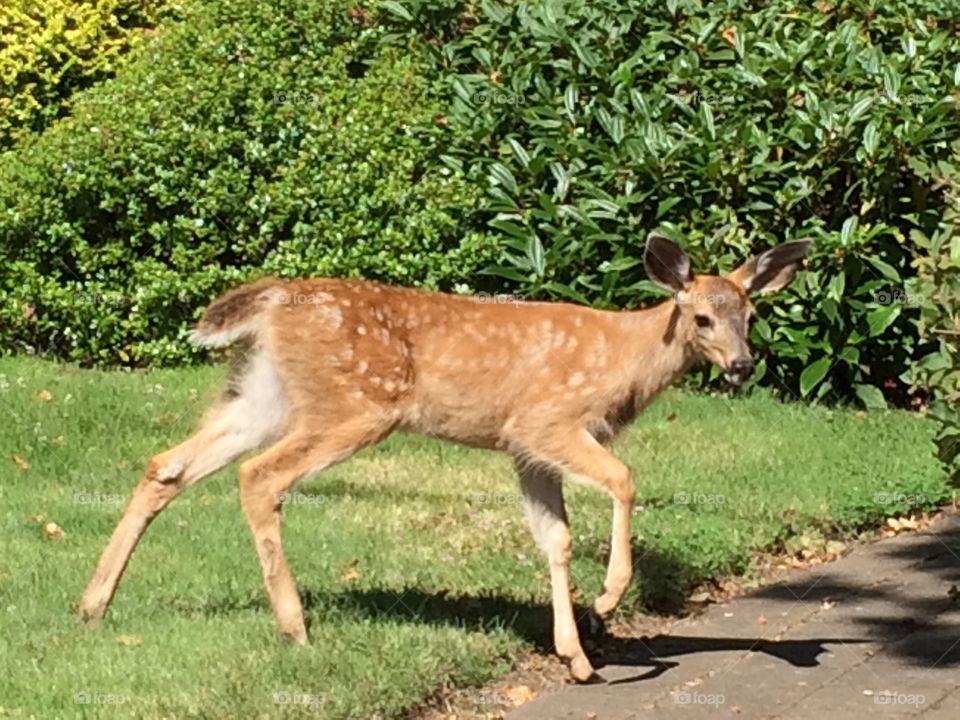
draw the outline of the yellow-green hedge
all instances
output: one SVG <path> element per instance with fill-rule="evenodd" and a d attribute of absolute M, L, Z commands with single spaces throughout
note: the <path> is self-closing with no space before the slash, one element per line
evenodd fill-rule
<path fill-rule="evenodd" d="M 21 132 L 40 130 L 63 112 L 63 102 L 74 93 L 113 73 L 118 60 L 156 21 L 161 3 L 146 3 L 135 0 L 5 0 L 0 6 L 0 149 L 10 146 Z"/>

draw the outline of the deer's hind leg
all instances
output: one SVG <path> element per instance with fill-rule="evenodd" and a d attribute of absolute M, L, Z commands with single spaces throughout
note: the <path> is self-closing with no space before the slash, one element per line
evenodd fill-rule
<path fill-rule="evenodd" d="M 244 367 L 243 375 L 233 381 L 222 399 L 207 416 L 195 433 L 183 442 L 151 458 L 100 558 L 80 601 L 78 611 L 88 622 L 94 623 L 104 615 L 130 558 L 150 522 L 178 495 L 186 488 L 227 465 L 244 453 L 260 446 L 281 433 L 286 410 L 276 373 L 267 357 L 260 355 L 250 358 Z"/>
<path fill-rule="evenodd" d="M 577 628 L 570 588 L 570 566 L 572 543 L 562 492 L 562 475 L 559 469 L 552 465 L 529 461 L 521 455 L 515 463 L 520 480 L 525 513 L 536 542 L 548 561 L 551 579 L 554 634 L 554 642 L 557 654 L 569 664 L 571 675 L 579 682 L 589 681 L 594 675 L 593 668 L 582 648 Z"/>
<path fill-rule="evenodd" d="M 264 582 L 279 634 L 296 642 L 306 642 L 306 633 L 301 602 L 283 550 L 280 523 L 280 509 L 287 491 L 300 480 L 344 460 L 361 448 L 382 439 L 392 428 L 393 424 L 384 413 L 359 414 L 342 421 L 327 417 L 312 419 L 301 424 L 294 431 L 261 454 L 244 462 L 240 467 L 239 478 L 241 504 L 252 534 L 260 563 Z"/>

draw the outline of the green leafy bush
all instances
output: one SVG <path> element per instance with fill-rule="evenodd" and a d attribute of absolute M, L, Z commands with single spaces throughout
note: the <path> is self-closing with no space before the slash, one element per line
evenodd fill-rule
<path fill-rule="evenodd" d="M 922 331 L 920 306 L 901 300 L 917 272 L 911 261 L 946 222 L 948 207 L 937 178 L 956 176 L 960 71 L 960 24 L 944 3 L 858 0 L 810 5 L 781 0 L 731 0 L 702 4 L 686 0 L 567 0 L 563 2 L 383 2 L 379 11 L 337 2 L 218 0 L 197 6 L 133 53 L 118 77 L 95 88 L 114 104 L 83 104 L 43 135 L 25 140 L 0 163 L 0 235 L 6 271 L 0 283 L 0 319 L 4 349 L 41 352 L 90 362 L 140 364 L 180 362 L 193 356 L 178 339 L 199 307 L 228 284 L 263 273 L 364 275 L 404 283 L 569 298 L 602 306 L 637 306 L 659 297 L 642 270 L 643 236 L 657 226 L 683 243 L 700 269 L 725 271 L 751 253 L 792 237 L 813 236 L 815 246 L 806 271 L 783 295 L 761 300 L 754 340 L 765 356 L 763 382 L 788 395 L 849 399 L 872 407 L 923 401 L 939 380 L 908 370 L 915 359 L 943 352 L 940 338 Z"/>
<path fill-rule="evenodd" d="M 701 268 L 725 270 L 748 253 L 800 235 L 815 239 L 807 274 L 762 311 L 755 333 L 769 351 L 767 382 L 801 396 L 855 398 L 869 406 L 905 401 L 908 384 L 900 378 L 914 356 L 931 350 L 918 333 L 918 311 L 894 300 L 912 275 L 910 231 L 930 232 L 942 221 L 943 201 L 930 191 L 929 168 L 952 173 L 950 143 L 960 135 L 957 101 L 960 78 L 960 24 L 946 3 L 853 1 L 809 4 L 789 1 L 577 0 L 556 3 L 436 2 L 383 3 L 399 32 L 431 38 L 437 67 L 449 73 L 450 120 L 458 137 L 447 161 L 489 188 L 485 205 L 504 240 L 501 259 L 491 270 L 519 291 L 624 306 L 651 299 L 655 291 L 644 277 L 641 260 L 643 237 L 658 226 L 682 240 Z"/>
<path fill-rule="evenodd" d="M 228 285 L 262 273 L 360 275 L 412 284 L 449 285 L 466 281 L 495 255 L 489 236 L 470 230 L 469 215 L 479 193 L 434 158 L 442 146 L 443 130 L 431 122 L 438 109 L 416 51 L 374 43 L 378 32 L 350 19 L 347 3 L 315 3 L 304 0 L 220 0 L 195 6 L 186 19 L 137 49 L 115 79 L 98 85 L 95 91 L 116 100 L 109 104 L 78 104 L 70 115 L 39 136 L 28 138 L 0 160 L 0 319 L 5 349 L 56 355 L 85 362 L 145 365 L 178 362 L 193 356 L 181 333 L 205 303 Z"/>
<path fill-rule="evenodd" d="M 0 9 L 0 149 L 11 146 L 15 137 L 23 131 L 38 131 L 64 113 L 66 100 L 77 91 L 113 74 L 120 58 L 144 33 L 149 32 L 162 14 L 163 2 L 146 3 L 132 0 L 5 0 Z M 91 95 L 86 102 L 100 102 L 101 98 Z"/>
<path fill-rule="evenodd" d="M 940 177 L 939 183 L 946 186 L 945 191 L 948 207 L 943 224 L 929 236 L 918 232 L 913 236 L 918 250 L 915 264 L 919 271 L 908 288 L 904 301 L 920 307 L 921 316 L 920 331 L 936 345 L 936 350 L 917 361 L 912 369 L 912 380 L 916 386 L 936 388 L 937 398 L 931 409 L 932 416 L 938 421 L 940 430 L 937 436 L 938 455 L 953 480 L 960 480 L 960 177 Z"/>

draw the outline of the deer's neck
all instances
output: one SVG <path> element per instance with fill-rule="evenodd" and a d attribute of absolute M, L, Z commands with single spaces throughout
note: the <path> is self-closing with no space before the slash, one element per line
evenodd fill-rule
<path fill-rule="evenodd" d="M 624 399 L 626 403 L 635 405 L 634 414 L 639 411 L 657 394 L 690 368 L 695 360 L 695 354 L 675 326 L 676 305 L 672 299 L 650 308 L 619 314 L 617 320 L 622 345 L 620 349 L 622 366 L 629 381 L 628 398 Z"/>

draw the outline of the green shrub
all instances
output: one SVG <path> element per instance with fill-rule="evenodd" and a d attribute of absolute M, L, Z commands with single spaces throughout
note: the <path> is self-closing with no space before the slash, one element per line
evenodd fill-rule
<path fill-rule="evenodd" d="M 66 100 L 77 91 L 113 74 L 120 58 L 144 33 L 149 31 L 161 15 L 162 2 L 147 3 L 131 0 L 6 0 L 0 8 L 0 149 L 11 146 L 15 137 L 24 131 L 38 131 L 64 113 Z M 96 94 L 86 97 L 86 102 L 103 102 Z"/>
<path fill-rule="evenodd" d="M 913 235 L 918 251 L 915 263 L 919 271 L 905 294 L 904 301 L 920 307 L 921 316 L 920 331 L 936 345 L 935 351 L 918 360 L 912 369 L 912 379 L 915 385 L 922 388 L 933 387 L 936 391 L 936 398 L 930 413 L 938 421 L 940 430 L 937 436 L 938 455 L 952 478 L 960 481 L 960 177 L 941 177 L 938 183 L 946 186 L 945 193 L 948 205 L 944 223 L 929 236 L 918 232 Z"/>
<path fill-rule="evenodd" d="M 186 19 L 136 49 L 116 78 L 95 88 L 115 103 L 75 105 L 72 115 L 3 156 L 0 165 L 0 260 L 5 268 L 0 284 L 0 322 L 5 350 L 51 354 L 84 362 L 144 365 L 180 362 L 195 356 L 180 336 L 202 306 L 229 284 L 264 273 L 291 276 L 311 273 L 364 276 L 432 286 L 464 282 L 493 257 L 496 247 L 484 233 L 470 232 L 469 213 L 479 194 L 436 159 L 444 131 L 431 122 L 438 109 L 416 51 L 374 44 L 378 32 L 350 20 L 347 3 L 314 3 L 307 0 L 222 0 L 195 6 Z"/>
<path fill-rule="evenodd" d="M 960 25 L 946 2 L 884 2 L 796 3 L 791 0 L 699 2 L 684 0 L 569 0 L 555 3 L 437 2 L 383 3 L 399 33 L 431 38 L 436 66 L 449 73 L 450 120 L 458 136 L 448 162 L 489 187 L 485 205 L 505 247 L 494 271 L 520 291 L 622 306 L 648 300 L 656 293 L 644 277 L 641 256 L 645 233 L 659 226 L 683 241 L 700 267 L 724 270 L 748 253 L 800 235 L 815 239 L 808 273 L 762 311 L 755 335 L 768 350 L 769 384 L 802 396 L 854 398 L 869 406 L 905 401 L 908 385 L 900 378 L 914 356 L 931 350 L 917 334 L 918 310 L 892 301 L 912 275 L 910 231 L 930 232 L 942 221 L 943 201 L 931 191 L 926 170 L 946 164 L 960 129 L 957 101 L 960 78 Z"/>
<path fill-rule="evenodd" d="M 548 3 L 383 2 L 379 13 L 342 3 L 315 5 L 304 0 L 218 0 L 197 6 L 131 55 L 118 77 L 95 88 L 116 103 L 76 105 L 73 115 L 5 155 L 0 166 L 0 236 L 6 271 L 0 283 L 2 347 L 102 363 L 173 363 L 194 357 L 179 337 L 200 306 L 228 284 L 263 273 L 360 275 L 411 284 L 566 298 L 608 307 L 640 305 L 659 296 L 642 271 L 642 244 L 647 232 L 657 227 L 684 243 L 699 268 L 724 271 L 751 253 L 798 235 L 815 238 L 809 266 L 787 292 L 761 300 L 754 340 L 764 355 L 762 382 L 790 395 L 853 400 L 869 406 L 904 404 L 932 389 L 936 378 L 908 371 L 914 359 L 942 352 L 939 338 L 922 331 L 919 305 L 899 301 L 917 273 L 910 261 L 946 222 L 948 207 L 936 178 L 956 176 L 954 139 L 960 136 L 960 25 L 944 3 L 855 1 L 809 5 L 783 0 L 727 0 L 704 4 L 683 0 L 570 0 Z"/>

